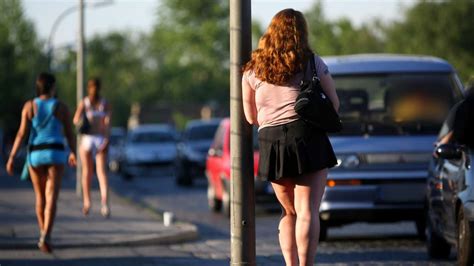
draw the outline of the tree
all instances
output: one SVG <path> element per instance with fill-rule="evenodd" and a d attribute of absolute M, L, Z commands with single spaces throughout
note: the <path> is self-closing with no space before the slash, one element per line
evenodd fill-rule
<path fill-rule="evenodd" d="M 360 53 L 371 53 L 382 52 L 384 48 L 384 40 L 376 32 L 382 30 L 378 21 L 374 21 L 363 25 L 359 27 L 354 27 L 349 19 L 343 18 L 335 21 L 331 21 L 326 18 L 323 11 L 323 6 L 321 1 L 316 1 L 314 5 L 304 14 L 307 20 L 309 31 L 309 39 L 310 43 L 317 53 L 323 55 L 338 55 Z"/>
<path fill-rule="evenodd" d="M 211 99 L 228 102 L 229 88 L 229 20 L 228 1 L 203 0 L 199 1 L 175 0 L 164 0 L 159 8 L 157 21 L 150 39 L 150 50 L 154 63 L 155 86 L 160 98 L 176 102 L 199 102 L 203 103 Z"/>
<path fill-rule="evenodd" d="M 435 1 L 428 1 L 424 0 L 419 2 L 411 8 L 406 10 L 404 19 L 386 28 L 387 40 L 387 51 L 398 53 L 423 54 L 438 56 L 446 59 L 454 65 L 460 73 L 461 77 L 465 79 L 474 74 L 474 29 L 474 2 L 469 0 Z"/>
<path fill-rule="evenodd" d="M 10 130 L 14 130 L 18 127 L 20 120 L 21 109 L 25 100 L 34 96 L 34 81 L 37 74 L 45 64 L 45 59 L 39 48 L 41 45 L 37 39 L 33 24 L 25 18 L 20 0 L 0 0 L 0 34 L 0 97 L 2 100 L 0 107 L 0 126 Z"/>

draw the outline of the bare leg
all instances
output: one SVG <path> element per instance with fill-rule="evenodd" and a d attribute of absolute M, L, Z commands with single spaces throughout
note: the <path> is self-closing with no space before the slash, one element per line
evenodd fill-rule
<path fill-rule="evenodd" d="M 319 171 L 303 176 L 297 181 L 295 188 L 295 208 L 297 216 L 296 223 L 296 239 L 298 251 L 299 265 L 304 266 L 313 265 L 316 254 L 320 231 L 319 210 L 320 203 L 324 192 L 328 169 L 324 169 Z"/>
<path fill-rule="evenodd" d="M 297 249 L 295 235 L 295 230 L 296 214 L 294 206 L 294 189 L 295 185 L 292 180 L 285 179 L 281 179 L 277 181 L 272 183 L 273 188 L 278 199 L 282 207 L 282 216 L 280 220 L 279 227 L 279 240 L 281 249 L 287 266 L 297 265 Z"/>
<path fill-rule="evenodd" d="M 32 168 L 34 167 L 30 166 L 29 171 L 30 175 L 35 194 L 35 207 L 38 224 L 41 234 L 44 230 L 44 221 L 45 199 L 45 192 L 47 177 L 47 172 L 45 167 L 43 166 Z"/>
<path fill-rule="evenodd" d="M 89 209 L 91 205 L 90 190 L 90 186 L 93 173 L 93 165 L 92 156 L 91 152 L 86 150 L 82 148 L 80 148 L 80 154 L 82 166 L 82 180 L 83 202 L 83 212 L 86 216 L 88 213 Z"/>
<path fill-rule="evenodd" d="M 46 201 L 45 210 L 44 233 L 48 239 L 51 233 L 56 213 L 57 199 L 58 199 L 59 191 L 61 185 L 61 181 L 64 170 L 64 165 L 52 165 L 48 167 L 48 175 L 46 185 L 46 190 L 45 197 Z"/>
<path fill-rule="evenodd" d="M 107 155 L 106 151 L 104 151 L 96 154 L 96 168 L 99 184 L 101 195 L 101 200 L 102 206 L 104 206 L 108 205 L 108 186 L 107 165 Z"/>

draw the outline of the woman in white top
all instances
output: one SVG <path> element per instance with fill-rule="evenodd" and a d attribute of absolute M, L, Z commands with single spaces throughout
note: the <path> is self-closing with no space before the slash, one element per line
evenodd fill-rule
<path fill-rule="evenodd" d="M 90 191 L 90 185 L 94 166 L 93 155 L 95 152 L 96 168 L 96 172 L 99 182 L 101 197 L 101 214 L 108 219 L 110 212 L 108 197 L 107 155 L 108 150 L 110 131 L 111 109 L 110 104 L 100 95 L 101 83 L 99 78 L 93 78 L 88 81 L 87 89 L 88 95 L 80 103 L 76 111 L 74 118 L 74 122 L 77 126 L 83 119 L 87 119 L 90 126 L 88 132 L 82 135 L 80 141 L 80 157 L 82 165 L 82 179 L 83 201 L 83 207 L 82 211 L 84 215 L 88 215 L 91 206 Z"/>

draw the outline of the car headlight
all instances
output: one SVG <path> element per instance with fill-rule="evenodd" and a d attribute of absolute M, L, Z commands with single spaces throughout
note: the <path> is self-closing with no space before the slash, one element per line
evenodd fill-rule
<path fill-rule="evenodd" d="M 360 160 L 358 156 L 354 154 L 350 154 L 348 155 L 342 155 L 338 156 L 337 160 L 337 164 L 336 167 L 349 168 L 355 168 L 359 167 L 360 163 Z"/>

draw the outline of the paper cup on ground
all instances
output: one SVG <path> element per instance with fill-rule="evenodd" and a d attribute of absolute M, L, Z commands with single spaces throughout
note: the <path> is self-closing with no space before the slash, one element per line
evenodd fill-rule
<path fill-rule="evenodd" d="M 169 226 L 173 224 L 174 216 L 175 215 L 171 212 L 164 212 L 163 215 L 163 221 L 165 226 Z"/>

